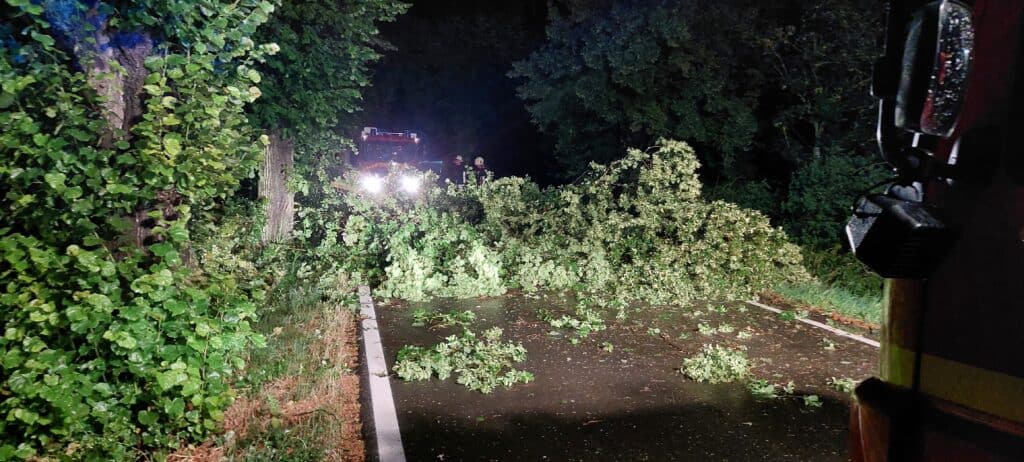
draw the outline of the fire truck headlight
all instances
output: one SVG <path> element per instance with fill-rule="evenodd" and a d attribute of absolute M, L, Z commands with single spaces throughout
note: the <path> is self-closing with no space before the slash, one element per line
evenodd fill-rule
<path fill-rule="evenodd" d="M 419 191 L 421 184 L 420 178 L 416 176 L 406 175 L 401 178 L 400 186 L 403 191 L 409 194 L 415 194 Z"/>
<path fill-rule="evenodd" d="M 384 188 L 384 179 L 376 175 L 369 174 L 371 175 L 364 175 L 361 179 L 361 185 L 364 190 L 372 194 L 376 194 L 381 192 Z"/>

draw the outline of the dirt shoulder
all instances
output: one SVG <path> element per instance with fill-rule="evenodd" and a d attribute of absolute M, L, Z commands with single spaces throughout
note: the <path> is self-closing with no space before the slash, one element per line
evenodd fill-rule
<path fill-rule="evenodd" d="M 184 449 L 170 456 L 167 461 L 212 462 L 226 460 L 259 460 L 292 461 L 322 460 L 355 462 L 366 459 L 360 416 L 359 350 L 356 316 L 350 307 L 314 303 L 307 307 L 288 310 L 286 315 L 268 320 L 269 330 L 266 348 L 252 351 L 246 380 L 240 384 L 239 396 L 225 414 L 223 433 L 212 441 L 198 447 Z"/>

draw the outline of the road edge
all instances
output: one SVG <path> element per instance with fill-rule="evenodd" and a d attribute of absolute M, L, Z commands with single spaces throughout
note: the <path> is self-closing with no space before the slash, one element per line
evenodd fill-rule
<path fill-rule="evenodd" d="M 853 340 L 876 348 L 880 348 L 880 342 L 830 326 L 811 319 L 803 318 L 797 318 L 796 320 L 801 322 L 827 331 L 839 336 Z M 744 302 L 750 305 L 779 314 L 783 312 L 783 310 L 751 300 Z"/>
<path fill-rule="evenodd" d="M 358 288 L 360 310 L 362 342 L 367 381 L 373 426 L 371 433 L 376 441 L 376 452 L 379 462 L 406 462 L 399 428 L 395 404 L 389 380 L 389 373 L 376 319 L 376 312 L 369 287 L 364 285 Z"/>

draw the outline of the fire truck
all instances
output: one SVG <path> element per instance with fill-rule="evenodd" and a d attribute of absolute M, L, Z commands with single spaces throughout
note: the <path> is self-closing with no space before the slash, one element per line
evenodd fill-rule
<path fill-rule="evenodd" d="M 364 192 L 374 194 L 395 191 L 410 195 L 418 193 L 421 186 L 422 177 L 420 173 L 431 169 L 439 173 L 442 163 L 428 157 L 425 143 L 418 133 L 409 131 L 397 132 L 390 132 L 374 127 L 363 127 L 358 144 L 358 151 L 353 158 L 352 164 L 360 173 L 360 185 Z M 396 171 L 402 171 L 398 176 L 392 175 Z"/>
<path fill-rule="evenodd" d="M 892 0 L 887 3 L 887 25 L 883 54 L 874 65 L 872 93 L 879 101 L 878 138 L 881 155 L 895 170 L 897 176 L 883 191 L 862 196 L 846 229 L 847 240 L 859 259 L 886 278 L 879 376 L 859 384 L 851 415 L 850 449 L 854 461 L 1024 461 L 1024 148 L 1016 137 L 1024 131 L 1024 2 L 1017 0 Z"/>

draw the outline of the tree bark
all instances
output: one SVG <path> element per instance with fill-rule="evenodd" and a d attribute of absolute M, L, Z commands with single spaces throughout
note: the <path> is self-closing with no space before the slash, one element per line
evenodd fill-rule
<path fill-rule="evenodd" d="M 269 136 L 270 142 L 260 171 L 258 189 L 259 197 L 265 200 L 265 208 L 266 222 L 262 231 L 261 239 L 264 244 L 279 241 L 289 237 L 294 227 L 294 194 L 287 189 L 287 179 L 293 169 L 294 145 L 291 139 L 281 137 L 278 133 L 273 133 Z"/>
<path fill-rule="evenodd" d="M 153 52 L 154 44 L 148 34 L 140 32 L 126 32 L 113 29 L 105 19 L 101 20 L 99 11 L 95 5 L 84 11 L 50 10 L 50 17 L 63 20 L 51 22 L 51 27 L 63 37 L 62 44 L 71 52 L 86 75 L 87 83 L 100 98 L 101 109 L 100 114 L 108 124 L 99 141 L 99 147 L 111 149 L 117 140 L 131 140 L 131 130 L 138 122 L 143 112 L 143 85 L 148 72 L 145 66 L 145 59 Z M 182 198 L 173 187 L 157 194 L 156 204 L 139 204 L 130 218 L 133 226 L 124 239 L 142 249 L 152 243 L 152 230 L 157 222 L 147 214 L 154 209 L 162 210 L 164 220 L 176 220 L 178 216 L 176 208 L 181 202 Z"/>

